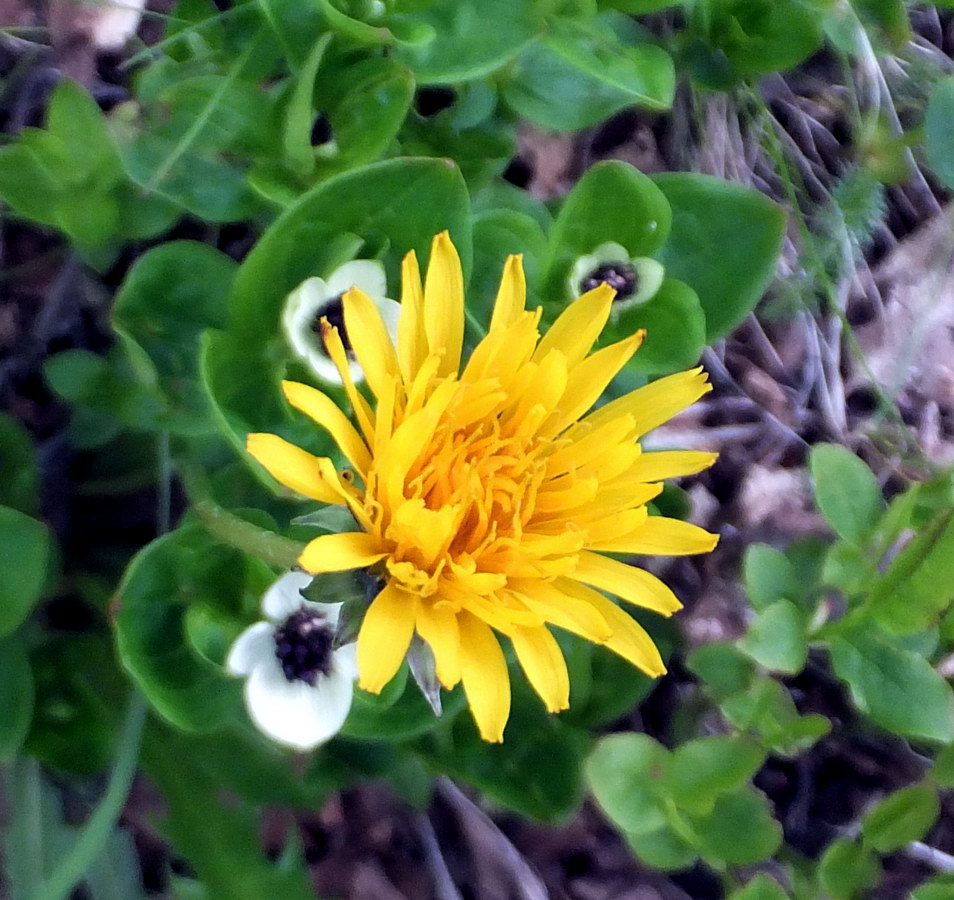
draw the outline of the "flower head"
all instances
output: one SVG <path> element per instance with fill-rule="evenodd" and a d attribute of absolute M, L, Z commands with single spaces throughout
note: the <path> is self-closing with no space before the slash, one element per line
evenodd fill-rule
<path fill-rule="evenodd" d="M 300 593 L 313 580 L 309 574 L 291 571 L 278 579 L 263 596 L 263 611 L 268 621 L 257 622 L 243 631 L 232 645 L 226 661 L 227 668 L 235 675 L 247 676 L 244 693 L 249 714 L 260 730 L 278 742 L 301 750 L 310 749 L 327 740 L 339 731 L 350 710 L 356 673 L 353 643 L 333 650 L 333 638 L 341 604 L 320 604 L 306 600 Z"/>
<path fill-rule="evenodd" d="M 601 245 L 588 254 L 578 258 L 572 268 L 569 278 L 569 290 L 572 297 L 590 291 L 604 282 L 615 291 L 613 311 L 617 313 L 626 308 L 644 304 L 653 298 L 659 289 L 665 277 L 665 267 L 656 260 L 646 257 L 630 258 L 629 253 L 621 244 L 609 242 Z"/>
<path fill-rule="evenodd" d="M 501 741 L 510 706 L 509 676 L 498 634 L 508 638 L 529 680 L 551 712 L 568 707 L 569 681 L 564 658 L 549 626 L 560 627 L 606 646 L 652 676 L 666 670 L 648 633 L 601 591 L 667 616 L 681 607 L 671 590 L 652 574 L 610 558 L 606 553 L 679 555 L 711 551 L 717 538 L 690 523 L 648 514 L 646 504 L 661 492 L 661 479 L 700 471 L 714 462 L 714 454 L 698 452 L 642 452 L 639 438 L 711 389 L 700 369 L 669 376 L 589 412 L 641 343 L 642 333 L 591 352 L 609 316 L 615 292 L 603 283 L 568 306 L 542 339 L 538 331 L 541 311 L 525 311 L 525 282 L 520 256 L 507 259 L 487 335 L 463 365 L 464 303 L 461 265 L 447 232 L 435 237 L 424 285 L 413 252 L 403 260 L 401 315 L 395 344 L 370 298 L 356 289 L 343 298 L 345 325 L 375 402 L 371 403 L 353 385 L 339 331 L 326 322 L 323 331 L 329 354 L 339 369 L 358 427 L 321 392 L 303 384 L 284 383 L 286 399 L 331 434 L 352 467 L 339 473 L 329 459 L 316 457 L 272 434 L 249 434 L 248 451 L 279 481 L 311 499 L 348 506 L 361 530 L 320 536 L 309 543 L 298 562 L 312 574 L 368 567 L 384 585 L 366 611 L 357 642 L 359 685 L 378 693 L 397 671 L 416 632 L 433 651 L 438 679 L 448 690 L 461 681 L 478 727 L 485 740 Z"/>
<path fill-rule="evenodd" d="M 339 267 L 326 280 L 316 277 L 307 278 L 288 296 L 282 315 L 282 325 L 287 340 L 297 355 L 306 362 L 319 378 L 327 382 L 341 384 L 341 376 L 336 365 L 330 358 L 320 338 L 320 319 L 325 318 L 338 327 L 349 361 L 349 372 L 353 381 L 361 381 L 363 373 L 352 352 L 344 324 L 342 298 L 345 292 L 355 286 L 372 300 L 392 334 L 396 334 L 397 322 L 400 310 L 399 304 L 387 297 L 386 277 L 383 265 L 378 260 L 354 260 Z"/>

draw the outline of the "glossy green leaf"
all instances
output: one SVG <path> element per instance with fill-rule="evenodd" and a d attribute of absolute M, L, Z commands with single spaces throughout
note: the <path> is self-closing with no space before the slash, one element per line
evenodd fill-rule
<path fill-rule="evenodd" d="M 27 515 L 35 515 L 39 507 L 39 476 L 35 451 L 30 433 L 13 417 L 4 413 L 0 413 L 0 506 L 8 506 Z"/>
<path fill-rule="evenodd" d="M 0 507 L 0 637 L 8 635 L 24 621 L 40 598 L 46 581 L 50 555 L 50 539 L 48 531 L 44 524 L 10 507 Z"/>
<path fill-rule="evenodd" d="M 656 257 L 667 266 L 667 275 L 685 282 L 696 291 L 706 316 L 707 338 L 710 342 L 726 335 L 754 308 L 772 279 L 785 227 L 785 216 L 782 209 L 759 192 L 704 175 L 681 173 L 667 173 L 653 176 L 653 181 L 660 189 L 671 207 L 672 223 L 668 238 Z"/>
<path fill-rule="evenodd" d="M 942 748 L 936 757 L 934 767 L 931 774 L 936 783 L 943 788 L 954 788 L 954 744 L 949 744 Z"/>
<path fill-rule="evenodd" d="M 315 163 L 315 156 L 311 140 L 311 136 L 315 115 L 312 102 L 315 87 L 314 82 L 326 49 L 332 37 L 329 32 L 316 42 L 297 77 L 285 113 L 285 121 L 282 135 L 285 157 L 291 169 L 300 176 L 307 176 L 313 171 Z"/>
<path fill-rule="evenodd" d="M 942 182 L 949 188 L 954 189 L 954 76 L 950 76 L 937 83 L 931 95 L 925 116 L 925 150 L 930 167 Z"/>
<path fill-rule="evenodd" d="M 860 546 L 871 533 L 884 507 L 880 486 L 871 470 L 856 456 L 846 448 L 836 444 L 818 444 L 813 446 L 809 458 L 810 471 L 815 484 L 815 495 L 817 506 L 840 538 Z"/>
<path fill-rule="evenodd" d="M 645 340 L 627 366 L 630 371 L 651 375 L 661 375 L 689 368 L 697 363 L 705 346 L 706 320 L 698 296 L 688 285 L 673 279 L 666 279 L 652 298 L 645 303 L 627 308 L 612 318 L 605 337 L 609 340 L 630 335 L 643 328 L 646 332 Z"/>
<path fill-rule="evenodd" d="M 897 734 L 946 742 L 954 739 L 954 696 L 950 686 L 923 657 L 894 646 L 873 630 L 859 627 L 836 635 L 829 644 L 834 671 L 848 686 L 855 704 L 881 726 Z"/>
<path fill-rule="evenodd" d="M 912 900 L 954 900 L 954 876 L 947 874 L 936 876 L 923 883 L 913 890 L 910 896 Z"/>
<path fill-rule="evenodd" d="M 588 170 L 565 198 L 550 235 L 550 251 L 544 278 L 543 297 L 549 308 L 545 308 L 545 315 L 555 317 L 569 297 L 568 275 L 577 258 L 590 253 L 604 243 L 615 242 L 625 247 L 632 257 L 652 256 L 666 240 L 670 223 L 670 209 L 663 194 L 648 177 L 626 163 L 613 161 L 599 163 Z"/>
<path fill-rule="evenodd" d="M 804 667 L 808 652 L 805 615 L 789 600 L 779 600 L 764 609 L 749 628 L 748 632 L 739 643 L 739 647 L 766 669 L 795 675 Z"/>
<path fill-rule="evenodd" d="M 885 575 L 876 582 L 870 594 L 870 608 L 874 617 L 888 631 L 898 634 L 912 634 L 931 626 L 954 600 L 954 513 L 947 511 L 938 514 L 925 526 L 916 535 L 892 561 Z"/>
<path fill-rule="evenodd" d="M 698 860 L 698 851 L 694 844 L 678 833 L 668 827 L 663 827 L 653 831 L 638 833 L 625 833 L 626 839 L 634 853 L 645 863 L 651 867 L 665 871 L 676 871 L 688 868 Z"/>
<path fill-rule="evenodd" d="M 23 640 L 13 636 L 0 640 L 0 763 L 5 764 L 10 762 L 20 749 L 29 729 L 33 714 L 34 702 L 34 686 L 32 670 Z"/>
<path fill-rule="evenodd" d="M 437 717 L 413 679 L 403 676 L 392 680 L 379 698 L 356 689 L 351 711 L 342 729 L 342 734 L 354 738 L 377 740 L 403 741 L 422 735 L 445 723 L 451 722 L 467 703 L 461 689 L 451 692 L 444 691 L 441 695 L 443 714 L 441 718 Z M 397 688 L 396 696 L 386 697 L 392 686 Z"/>
<path fill-rule="evenodd" d="M 114 321 L 119 333 L 142 349 L 155 367 L 159 384 L 171 406 L 176 424 L 184 430 L 208 429 L 207 401 L 199 381 L 198 362 L 198 342 L 200 333 L 207 328 L 223 327 L 227 320 L 227 300 L 236 265 L 233 261 L 213 248 L 194 242 L 176 241 L 160 245 L 139 258 L 127 275 L 118 294 L 114 308 Z"/>
<path fill-rule="evenodd" d="M 414 15 L 414 22 L 433 29 L 434 39 L 417 45 L 407 45 L 396 48 L 396 56 L 411 68 L 421 84 L 454 84 L 488 75 L 511 60 L 538 30 L 538 13 L 532 0 L 456 0 L 452 2 L 435 2 Z"/>
<path fill-rule="evenodd" d="M 183 730 L 204 732 L 220 727 L 239 712 L 241 683 L 196 653 L 188 643 L 185 627 L 185 616 L 189 605 L 205 602 L 218 607 L 229 603 L 238 615 L 244 590 L 245 565 L 242 555 L 214 544 L 197 526 L 186 526 L 151 543 L 133 559 L 119 588 L 120 608 L 115 620 L 120 658 L 157 713 Z"/>
<path fill-rule="evenodd" d="M 117 152 L 106 125 L 106 120 L 98 105 L 88 91 L 75 81 L 65 78 L 60 80 L 50 99 L 46 122 L 47 129 L 68 147 L 74 166 L 100 180 L 108 178 L 110 173 L 117 178 L 122 171 Z"/>
<path fill-rule="evenodd" d="M 667 775 L 671 763 L 668 751 L 648 735 L 625 733 L 605 737 L 597 745 L 586 760 L 584 771 L 588 787 L 604 812 L 618 827 L 630 835 L 642 835 L 657 831 L 666 825 L 665 801 L 668 792 Z"/>
<path fill-rule="evenodd" d="M 834 900 L 853 900 L 867 895 L 867 891 L 876 886 L 881 877 L 881 866 L 876 856 L 863 848 L 860 844 L 854 843 L 844 838 L 838 838 L 827 848 L 820 861 L 818 871 L 819 881 L 826 894 Z"/>
<path fill-rule="evenodd" d="M 895 791 L 866 813 L 862 821 L 862 832 L 865 844 L 881 853 L 890 853 L 900 849 L 910 842 L 922 840 L 939 816 L 940 808 L 936 788 L 927 781 Z"/>

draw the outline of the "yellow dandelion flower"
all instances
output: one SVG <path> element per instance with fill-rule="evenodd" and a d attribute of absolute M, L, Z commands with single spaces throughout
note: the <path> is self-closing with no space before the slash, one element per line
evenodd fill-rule
<path fill-rule="evenodd" d="M 610 314 L 614 293 L 605 283 L 571 303 L 541 339 L 539 310 L 525 311 L 525 279 L 520 255 L 507 259 L 487 334 L 461 367 L 464 326 L 463 278 L 458 255 L 446 231 L 435 237 L 423 286 L 414 252 L 403 259 L 401 313 L 395 345 L 372 300 L 354 288 L 343 299 L 346 334 L 375 401 L 373 405 L 355 388 L 341 335 L 324 322 L 324 339 L 351 401 L 356 425 L 322 392 L 300 383 L 283 383 L 288 402 L 329 432 L 353 468 L 338 473 L 332 464 L 270 434 L 249 434 L 248 450 L 279 482 L 315 501 L 348 506 L 361 531 L 319 536 L 307 545 L 298 562 L 313 575 L 369 567 L 384 583 L 360 627 L 357 649 L 360 688 L 377 694 L 398 671 L 415 632 L 432 648 L 439 682 L 449 690 L 461 681 L 482 738 L 501 742 L 510 707 L 510 678 L 497 634 L 508 637 L 526 676 L 551 712 L 567 709 L 570 685 L 563 655 L 548 626 L 560 627 L 609 648 L 653 677 L 666 670 L 648 633 L 602 592 L 668 617 L 681 606 L 671 590 L 652 574 L 603 554 L 693 554 L 711 551 L 718 538 L 691 524 L 648 514 L 646 504 L 662 491 L 661 479 L 695 473 L 711 465 L 716 455 L 702 452 L 642 452 L 639 438 L 711 390 L 701 369 L 673 374 L 588 412 L 640 345 L 642 333 L 590 353 Z"/>

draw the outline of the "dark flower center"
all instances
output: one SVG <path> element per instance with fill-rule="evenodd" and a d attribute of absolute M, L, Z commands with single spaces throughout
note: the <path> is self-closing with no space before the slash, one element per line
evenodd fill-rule
<path fill-rule="evenodd" d="M 320 337 L 321 333 L 321 319 L 327 319 L 329 325 L 337 329 L 345 351 L 349 353 L 353 352 L 345 325 L 343 303 L 343 294 L 339 294 L 322 305 L 316 314 L 311 327 L 312 331 Z"/>
<path fill-rule="evenodd" d="M 635 269 L 631 264 L 622 262 L 612 262 L 601 265 L 584 278 L 580 283 L 580 291 L 584 293 L 594 289 L 604 282 L 616 291 L 615 300 L 625 299 L 636 293 L 638 286 L 638 279 Z"/>
<path fill-rule="evenodd" d="M 304 607 L 290 615 L 274 632 L 275 652 L 288 682 L 302 681 L 313 687 L 319 675 L 327 676 L 331 672 L 332 656 L 333 630 L 322 616 Z"/>

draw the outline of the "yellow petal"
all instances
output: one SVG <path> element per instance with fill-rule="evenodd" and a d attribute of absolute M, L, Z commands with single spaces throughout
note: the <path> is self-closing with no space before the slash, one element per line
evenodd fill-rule
<path fill-rule="evenodd" d="M 457 620 L 457 614 L 450 608 L 436 606 L 428 602 L 422 602 L 418 604 L 416 623 L 417 632 L 430 647 L 434 655 L 437 678 L 447 690 L 451 689 L 461 680 L 460 643 L 460 633 Z"/>
<path fill-rule="evenodd" d="M 414 595 L 402 591 L 390 581 L 373 600 L 361 625 L 357 643 L 357 661 L 360 688 L 376 695 L 391 680 L 402 664 L 413 636 L 418 601 Z"/>
<path fill-rule="evenodd" d="M 289 403 L 328 431 L 348 460 L 364 478 L 371 463 L 371 454 L 358 432 L 337 405 L 321 391 L 307 385 L 290 381 L 282 381 L 282 389 Z"/>
<path fill-rule="evenodd" d="M 520 313 L 524 311 L 526 298 L 526 282 L 522 262 L 522 255 L 510 255 L 505 264 L 495 303 L 489 328 L 489 332 L 505 330 L 511 326 L 517 319 Z"/>
<path fill-rule="evenodd" d="M 364 373 L 367 384 L 376 397 L 380 396 L 387 380 L 399 374 L 396 351 L 378 308 L 368 296 L 358 288 L 352 287 L 342 298 L 347 333 L 354 353 Z"/>
<path fill-rule="evenodd" d="M 605 405 L 583 420 L 588 424 L 598 426 L 620 415 L 632 415 L 637 437 L 650 431 L 691 405 L 712 389 L 704 370 L 700 367 L 664 377 Z"/>
<path fill-rule="evenodd" d="M 299 565 L 309 573 L 314 574 L 343 571 L 366 567 L 386 556 L 386 550 L 382 550 L 380 541 L 376 536 L 363 532 L 345 532 L 338 534 L 330 534 L 319 536 L 307 544 L 298 561 Z"/>
<path fill-rule="evenodd" d="M 511 579 L 509 585 L 528 608 L 537 612 L 548 622 L 596 643 L 601 643 L 609 637 L 612 631 L 605 619 L 591 604 L 588 596 L 583 596 L 574 588 L 583 586 L 569 579 L 557 580 L 560 584 L 534 579 Z M 561 590 L 565 580 L 573 589 L 569 591 Z"/>
<path fill-rule="evenodd" d="M 694 474 L 704 470 L 713 464 L 718 457 L 717 453 L 697 451 L 660 451 L 656 452 L 645 452 L 627 473 L 625 477 L 644 482 L 651 482 Z"/>
<path fill-rule="evenodd" d="M 581 427 L 573 430 L 569 436 L 569 442 L 558 450 L 548 459 L 547 472 L 549 478 L 555 478 L 562 474 L 576 470 L 584 466 L 588 466 L 593 458 L 598 458 L 626 441 L 631 444 L 636 435 L 631 416 L 620 416 L 603 424 L 597 428 Z"/>
<path fill-rule="evenodd" d="M 564 657 L 557 642 L 545 627 L 538 628 L 518 628 L 510 636 L 518 659 L 529 681 L 543 701 L 549 712 L 558 712 L 569 707 L 570 686 L 568 673 Z"/>
<path fill-rule="evenodd" d="M 592 603 L 604 617 L 613 629 L 613 633 L 604 645 L 650 676 L 655 677 L 665 674 L 666 669 L 658 650 L 646 631 L 630 616 L 611 601 L 594 590 Z"/>
<path fill-rule="evenodd" d="M 541 430 L 543 434 L 553 435 L 557 434 L 575 422 L 592 407 L 612 380 L 637 350 L 645 337 L 645 330 L 640 330 L 630 337 L 602 349 L 576 365 L 569 372 L 567 384 L 559 408 Z"/>
<path fill-rule="evenodd" d="M 676 519 L 659 516 L 648 516 L 643 524 L 629 533 L 621 533 L 620 537 L 605 539 L 586 546 L 591 550 L 636 554 L 676 556 L 697 554 L 709 552 L 718 544 L 719 537 L 693 524 Z"/>
<path fill-rule="evenodd" d="M 459 256 L 446 230 L 434 237 L 424 288 L 424 325 L 430 353 L 442 353 L 438 374 L 445 375 L 458 373 L 464 330 L 464 307 L 463 278 Z"/>
<path fill-rule="evenodd" d="M 542 338 L 535 354 L 535 360 L 543 359 L 551 350 L 556 349 L 563 353 L 571 367 L 584 359 L 591 349 L 608 320 L 615 292 L 609 285 L 603 283 L 573 302 L 564 310 Z"/>
<path fill-rule="evenodd" d="M 424 328 L 424 296 L 416 253 L 412 250 L 403 258 L 401 273 L 402 284 L 401 309 L 398 327 L 398 359 L 405 384 L 410 384 L 415 378 L 417 373 L 427 356 L 427 340 Z"/>
<path fill-rule="evenodd" d="M 502 742 L 504 728 L 509 717 L 511 697 L 509 679 L 505 658 L 498 642 L 490 628 L 474 616 L 464 612 L 459 617 L 461 645 L 461 678 L 471 711 L 482 738 L 490 742 Z"/>
<path fill-rule="evenodd" d="M 668 617 L 683 606 L 675 595 L 660 579 L 641 569 L 595 553 L 583 551 L 579 556 L 578 565 L 570 576 L 598 589 L 611 593 L 623 600 L 659 613 Z"/>
<path fill-rule="evenodd" d="M 322 475 L 319 458 L 273 434 L 261 433 L 255 433 L 247 435 L 246 450 L 255 459 L 278 481 L 295 492 L 323 503 L 339 504 L 343 502 L 338 493 L 326 480 Z"/>
<path fill-rule="evenodd" d="M 374 416 L 368 403 L 358 391 L 351 376 L 347 356 L 337 328 L 329 325 L 326 319 L 321 319 L 321 336 L 329 355 L 339 371 L 346 393 L 351 404 L 360 429 L 369 445 L 373 444 L 374 436 Z"/>

